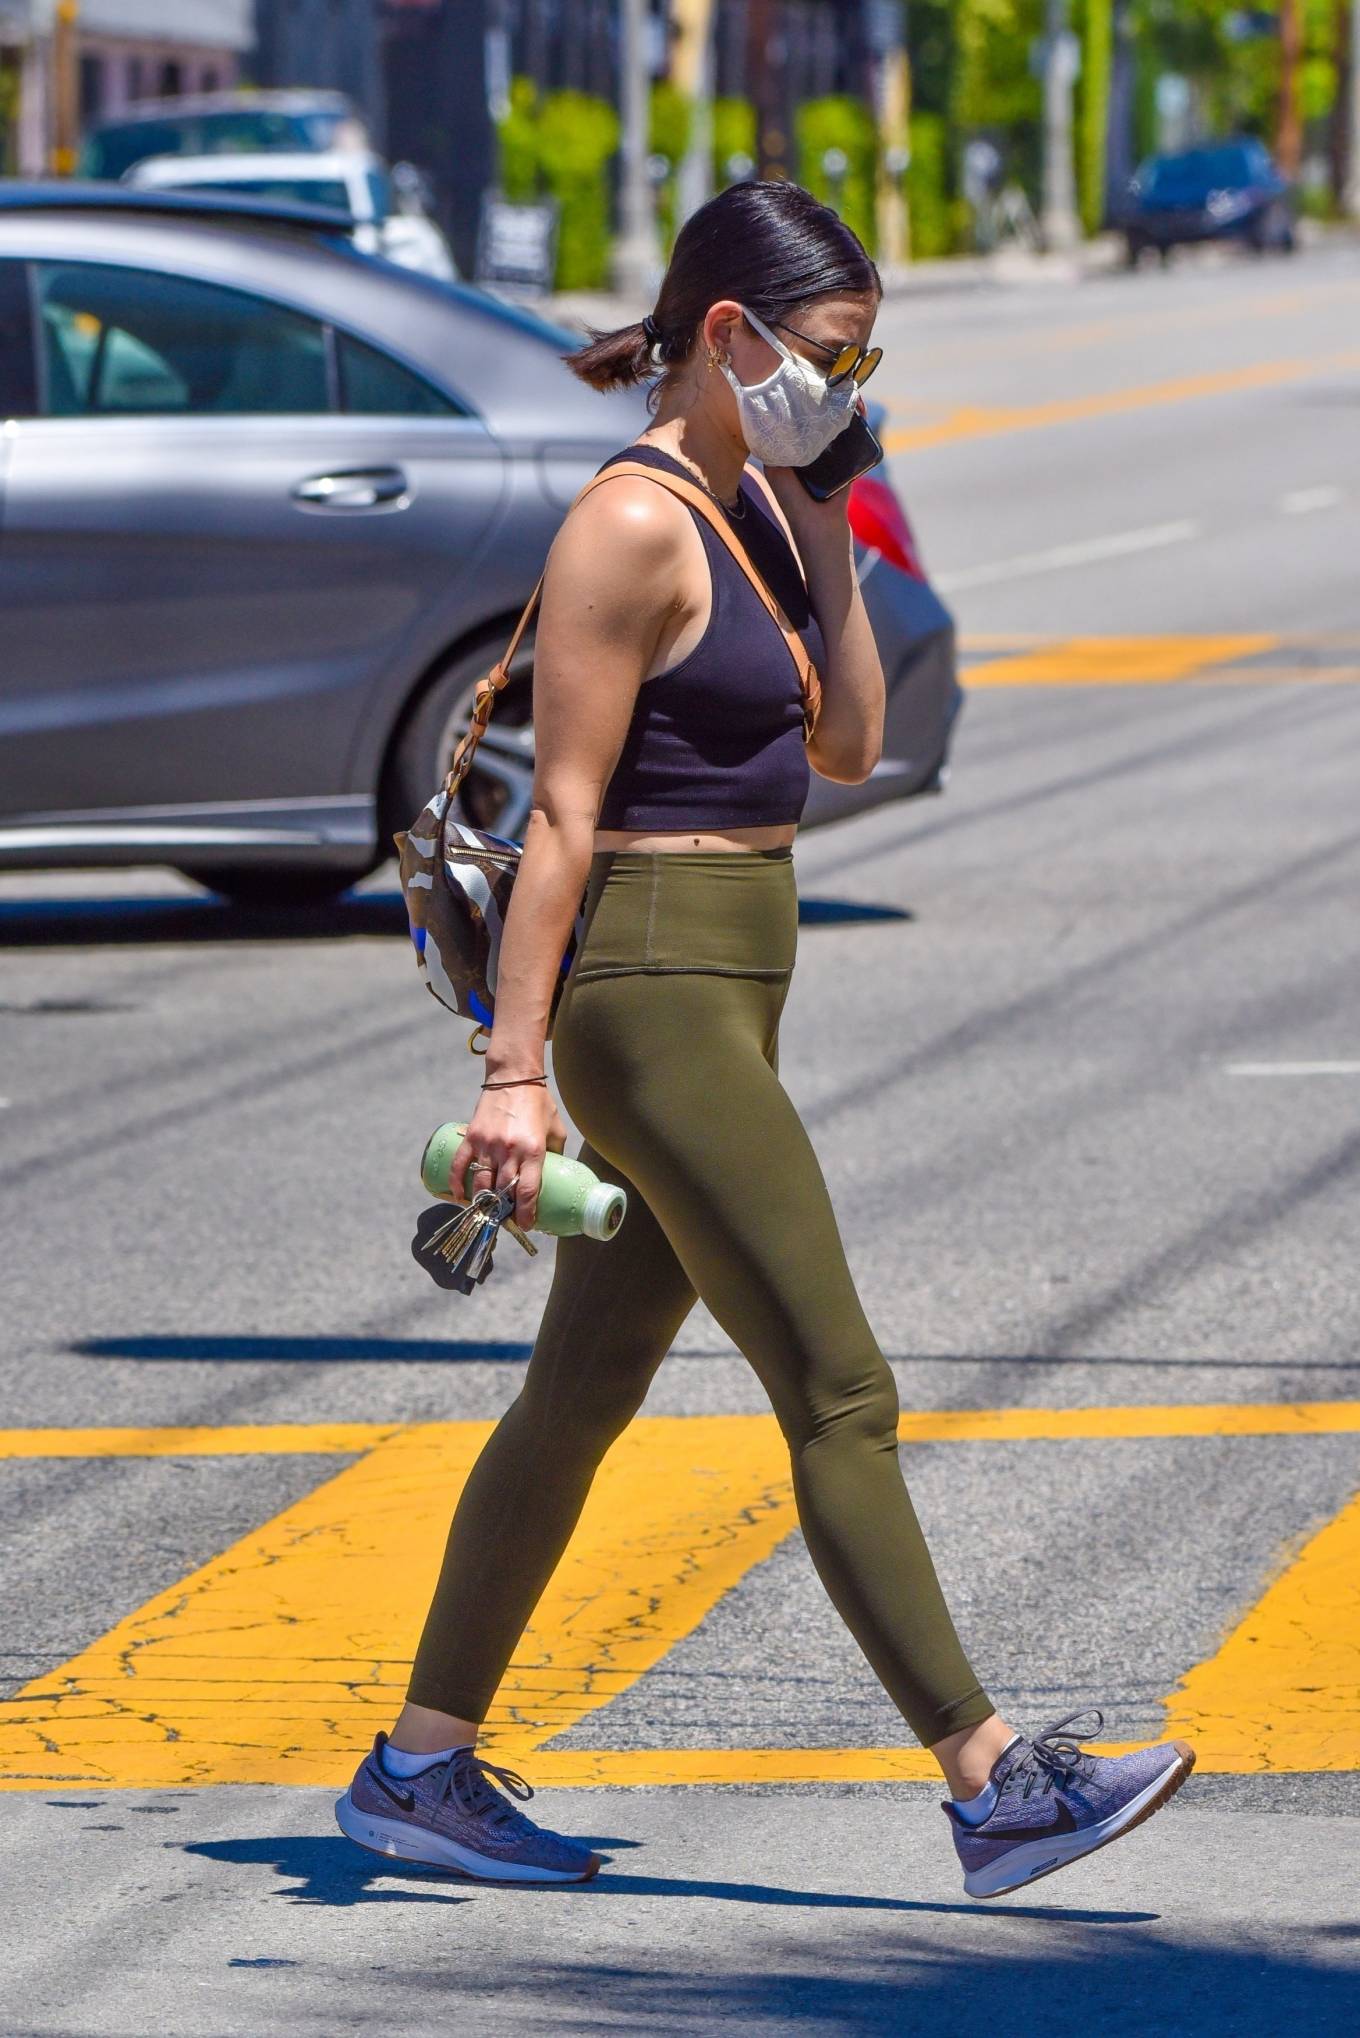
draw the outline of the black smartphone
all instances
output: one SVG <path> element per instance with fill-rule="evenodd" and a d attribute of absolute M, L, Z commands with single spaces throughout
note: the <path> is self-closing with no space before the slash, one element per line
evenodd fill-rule
<path fill-rule="evenodd" d="M 851 421 L 813 462 L 793 470 L 810 496 L 817 501 L 825 501 L 880 463 L 884 457 L 883 449 L 860 410 L 856 408 Z"/>

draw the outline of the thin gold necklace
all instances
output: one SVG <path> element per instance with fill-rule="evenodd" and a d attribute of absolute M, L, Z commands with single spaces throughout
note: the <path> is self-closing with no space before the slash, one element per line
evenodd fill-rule
<path fill-rule="evenodd" d="M 739 484 L 736 504 L 728 504 L 714 491 L 708 485 L 687 459 L 677 454 L 672 453 L 668 456 L 675 459 L 691 476 L 710 498 L 714 501 L 734 520 L 743 519 L 746 513 L 746 501 Z M 665 448 L 657 446 L 656 450 L 667 452 Z"/>

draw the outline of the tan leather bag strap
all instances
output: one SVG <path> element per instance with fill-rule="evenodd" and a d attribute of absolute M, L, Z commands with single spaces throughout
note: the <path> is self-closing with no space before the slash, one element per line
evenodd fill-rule
<path fill-rule="evenodd" d="M 657 482 L 699 512 L 723 540 L 769 614 L 780 629 L 797 672 L 803 696 L 805 735 L 810 737 L 820 709 L 820 679 L 800 636 L 754 565 L 718 504 L 697 484 L 639 462 L 618 461 L 593 478 L 581 494 L 618 475 L 641 476 Z"/>
<path fill-rule="evenodd" d="M 640 462 L 616 461 L 586 483 L 574 500 L 572 508 L 597 486 L 619 475 L 651 479 L 691 505 L 719 535 L 783 635 L 797 673 L 802 693 L 805 741 L 811 738 L 820 709 L 821 691 L 819 676 L 802 640 L 713 499 L 697 484 Z M 508 682 L 510 667 L 540 600 L 545 577 L 541 575 L 513 631 L 505 652 L 478 684 L 468 729 L 456 747 L 445 789 L 451 796 L 463 782 L 490 717 L 496 696 Z"/>
<path fill-rule="evenodd" d="M 540 601 L 544 580 L 541 574 L 515 626 L 506 649 L 502 656 L 479 681 L 475 693 L 469 725 L 456 746 L 444 790 L 451 797 L 458 789 L 470 768 L 476 749 L 488 724 L 497 693 L 508 683 L 509 670 L 520 643 Z"/>

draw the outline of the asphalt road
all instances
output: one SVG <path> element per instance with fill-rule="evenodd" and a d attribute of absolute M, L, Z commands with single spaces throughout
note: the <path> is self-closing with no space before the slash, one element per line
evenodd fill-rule
<path fill-rule="evenodd" d="M 4 1614 L 6 1848 L 3 2027 L 27 2038 L 352 2031 L 922 2032 L 987 2019 L 1027 2032 L 1352 2033 L 1360 2022 L 1360 1520 L 1354 1505 L 1360 1413 L 1360 944 L 1355 907 L 1360 866 L 1360 253 L 1333 246 L 1286 263 L 1209 260 L 1154 273 L 892 303 L 880 319 L 895 468 L 930 563 L 957 609 L 973 682 L 948 795 L 804 837 L 796 853 L 805 914 L 780 1068 L 818 1143 L 865 1300 L 918 1428 L 905 1465 L 968 1645 L 1000 1705 L 1028 1727 L 1098 1703 L 1112 1742 L 1189 1731 L 1202 1766 L 1175 1806 L 1126 1843 L 996 1909 L 965 1902 L 932 1786 L 823 1599 L 788 1515 L 723 1557 L 768 1447 L 755 1380 L 702 1310 L 683 1329 L 619 1479 L 640 1519 L 630 1547 L 591 1527 L 600 1593 L 657 1589 L 657 1645 L 601 1700 L 587 1675 L 564 1685 L 558 1731 L 539 1753 L 508 1714 L 495 1736 L 543 1785 L 548 1820 L 598 1836 L 612 1862 L 587 1891 L 512 1895 L 390 1873 L 349 1849 L 330 1824 L 333 1788 L 389 1708 L 461 1462 L 517 1386 L 550 1271 L 505 1249 L 476 1298 L 438 1294 L 407 1258 L 423 1136 L 472 1100 L 461 1032 L 419 990 L 388 873 L 302 931 L 228 910 L 162 872 L 0 879 Z M 728 1481 L 717 1501 L 692 1499 L 698 1459 Z"/>

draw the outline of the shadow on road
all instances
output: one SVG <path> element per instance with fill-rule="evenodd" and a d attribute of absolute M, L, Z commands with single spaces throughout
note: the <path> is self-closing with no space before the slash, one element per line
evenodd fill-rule
<path fill-rule="evenodd" d="M 185 1853 L 237 1867 L 269 1866 L 295 1886 L 275 1892 L 299 1902 L 347 1907 L 364 1901 L 468 1901 L 468 1897 L 441 1893 L 471 1887 L 492 1897 L 546 1896 L 694 1898 L 765 1907 L 979 1917 L 981 1907 L 971 1902 L 938 1902 L 837 1891 L 814 1891 L 777 1885 L 640 1875 L 604 1870 L 591 1884 L 550 1886 L 470 1885 L 466 1878 L 366 1856 L 346 1839 L 329 1835 L 291 1835 L 187 1843 Z M 1126 1910 L 1070 1910 L 1058 1906 L 987 1905 L 987 1915 L 1066 1923 L 1121 1926 L 1158 1922 L 1157 1912 Z M 589 1844 L 602 1851 L 638 1844 L 608 1837 L 584 1835 Z M 374 1883 L 395 1879 L 409 1886 L 405 1889 L 374 1889 Z"/>
<path fill-rule="evenodd" d="M 1018 2038 L 1069 2038 L 1078 2031 L 1109 2038 L 1277 2038 L 1291 2028 L 1318 2038 L 1354 2034 L 1355 1976 L 1322 1967 L 1302 1952 L 1293 1957 L 1264 1951 L 1248 1939 L 1177 1944 L 1138 1926 L 1122 1925 L 1098 1933 L 1044 1930 L 1032 1952 L 1016 1952 L 1014 1932 L 993 1948 L 971 1931 L 965 1946 L 912 1934 L 904 1924 L 896 1929 L 891 1952 L 838 1942 L 765 1945 L 757 1961 L 729 1942 L 728 1961 L 679 1966 L 634 1957 L 627 1965 L 535 1961 L 516 1970 L 513 1985 L 516 2013 L 527 2016 L 541 2005 L 597 2002 L 612 2028 L 666 2032 L 669 2038 L 716 2031 L 807 2032 L 826 2038 L 882 2032 L 901 2038 L 927 2038 L 977 2029 L 981 2021 Z M 1089 1913 L 1044 1913 L 1054 1925 L 1086 1926 Z"/>
<path fill-rule="evenodd" d="M 343 1361 L 441 1363 L 512 1361 L 527 1361 L 532 1348 L 529 1342 L 482 1340 L 385 1339 L 380 1337 L 155 1335 L 84 1340 L 68 1348 L 77 1356 L 152 1361 L 206 1361 L 331 1363 Z"/>
<path fill-rule="evenodd" d="M 531 1342 L 466 1339 L 403 1339 L 372 1336 L 216 1335 L 188 1333 L 114 1336 L 84 1340 L 66 1348 L 77 1357 L 155 1362 L 440 1363 L 527 1362 L 532 1352 Z M 1360 1358 L 1335 1360 L 1248 1360 L 1199 1356 L 1191 1358 L 1104 1354 L 1062 1355 L 1040 1352 L 1006 1354 L 889 1352 L 885 1355 L 893 1364 L 992 1367 L 1011 1372 L 1035 1368 L 1144 1369 L 1154 1371 L 1278 1372 L 1283 1362 L 1291 1373 L 1338 1372 L 1360 1376 Z M 739 1355 L 731 1347 L 707 1348 L 681 1346 L 671 1355 L 678 1359 L 731 1359 Z"/>
<path fill-rule="evenodd" d="M 286 1835 L 193 1843 L 184 1852 L 234 1869 L 272 1868 L 283 1881 L 275 1893 L 291 1903 L 346 1910 L 362 1904 L 538 1904 L 555 1899 L 599 1906 L 599 1957 L 590 1957 L 590 1911 L 573 1911 L 571 1942 L 581 1957 L 545 1960 L 536 1936 L 532 1958 L 516 1959 L 513 1935 L 495 1972 L 472 1984 L 462 2028 L 475 2028 L 480 1988 L 494 1987 L 498 2029 L 618 2029 L 695 2035 L 726 2030 L 809 2032 L 827 2038 L 882 2032 L 908 2038 L 973 2029 L 982 2021 L 1027 2038 L 1070 2038 L 1074 2030 L 1108 2038 L 1265 2038 L 1295 2029 L 1311 2038 L 1349 2038 L 1355 2027 L 1356 1973 L 1337 1959 L 1355 1933 L 1346 1924 L 1273 1928 L 1269 1945 L 1257 1927 L 1190 1918 L 1171 1925 L 1156 1911 L 920 1901 L 855 1892 L 605 1871 L 591 1884 L 552 1888 L 463 1885 L 454 1877 L 369 1860 L 339 1837 Z M 458 1939 L 431 1943 L 428 1961 L 383 1970 L 385 2018 L 390 2029 L 423 2014 L 428 1997 L 448 2011 L 454 1976 L 469 1980 Z M 682 1964 L 662 1942 L 659 1907 L 632 1910 L 644 1898 L 680 1901 L 685 1919 L 695 1898 L 727 1909 L 679 1928 L 703 1934 Z M 371 2004 L 357 1996 L 332 2029 L 370 2029 Z M 613 1900 L 623 1900 L 629 1957 L 620 1960 Z M 866 1938 L 873 1917 L 883 1920 L 883 1936 Z"/>
<path fill-rule="evenodd" d="M 0 949 L 287 941 L 406 936 L 409 927 L 399 892 L 347 893 L 334 901 L 288 910 L 238 906 L 210 894 L 91 899 L 71 898 L 0 899 Z M 833 898 L 807 897 L 800 899 L 799 924 L 811 927 L 860 923 L 911 921 L 914 915 L 901 907 Z"/>
<path fill-rule="evenodd" d="M 471 1901 L 469 1896 L 452 1893 L 457 1879 L 402 1866 L 399 1871 L 375 1856 L 367 1856 L 341 1835 L 238 1839 L 184 1844 L 185 1854 L 237 1867 L 271 1867 L 291 1885 L 273 1892 L 299 1903 L 345 1908 L 362 1903 L 432 1903 L 446 1905 Z M 396 1875 L 410 1886 L 394 1890 L 373 1886 Z"/>

